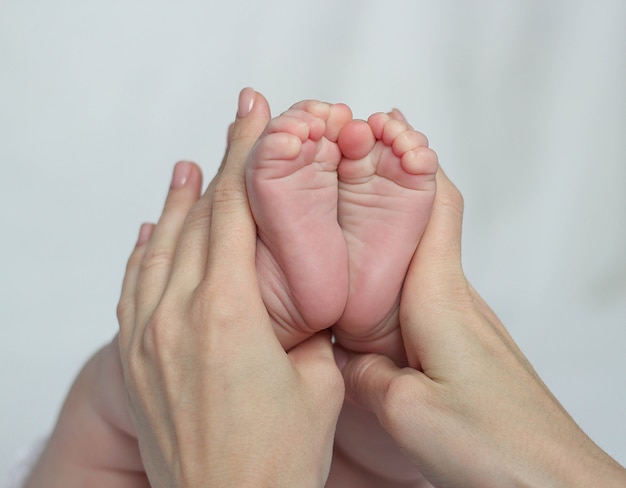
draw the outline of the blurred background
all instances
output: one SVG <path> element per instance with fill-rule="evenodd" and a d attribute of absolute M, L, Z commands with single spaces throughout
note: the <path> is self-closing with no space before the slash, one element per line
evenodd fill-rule
<path fill-rule="evenodd" d="M 227 125 L 234 119 L 239 89 L 250 85 L 266 95 L 276 115 L 304 97 L 349 104 L 358 118 L 397 107 L 428 137 L 444 168 L 465 196 L 464 259 L 466 274 L 507 326 L 544 380 L 586 432 L 621 464 L 626 462 L 626 7 L 622 0 L 572 1 L 372 1 L 84 2 L 0 1 L 0 477 L 19 449 L 50 433 L 66 392 L 84 361 L 117 332 L 115 311 L 125 265 L 141 223 L 158 219 L 174 162 L 192 158 L 211 178 L 224 151 Z"/>

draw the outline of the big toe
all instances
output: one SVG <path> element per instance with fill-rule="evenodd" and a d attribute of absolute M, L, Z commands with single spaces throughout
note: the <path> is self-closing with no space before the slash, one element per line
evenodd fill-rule
<path fill-rule="evenodd" d="M 374 147 L 376 139 L 368 123 L 362 120 L 352 120 L 345 125 L 338 134 L 338 144 L 343 156 L 348 159 L 353 160 L 358 160 L 364 158 Z"/>

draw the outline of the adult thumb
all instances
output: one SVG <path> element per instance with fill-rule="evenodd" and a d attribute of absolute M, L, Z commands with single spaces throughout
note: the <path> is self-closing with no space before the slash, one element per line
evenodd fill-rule
<path fill-rule="evenodd" d="M 402 422 L 401 418 L 395 418 L 393 406 L 399 403 L 403 403 L 406 396 L 414 396 L 421 387 L 422 379 L 422 373 L 410 368 L 398 368 L 392 360 L 385 356 L 378 354 L 358 354 L 346 351 L 336 345 L 335 350 L 336 361 L 343 373 L 346 394 L 346 398 L 355 405 L 376 415 L 383 426 L 388 430 L 397 422 Z"/>

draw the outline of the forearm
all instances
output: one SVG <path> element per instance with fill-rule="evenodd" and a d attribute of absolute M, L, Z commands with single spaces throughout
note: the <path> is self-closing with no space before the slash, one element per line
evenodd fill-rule
<path fill-rule="evenodd" d="M 520 473 L 519 486 L 550 486 L 568 488 L 583 488 L 591 486 L 600 486 L 608 488 L 620 488 L 626 486 L 626 470 L 590 440 L 581 430 L 579 438 L 542 450 L 545 454 L 541 459 L 537 458 L 534 472 L 530 469 L 525 473 Z"/>
<path fill-rule="evenodd" d="M 546 486 L 581 487 L 594 486 L 619 487 L 626 486 L 626 470 L 593 442 L 574 421 L 543 382 L 510 336 L 503 324 L 488 305 L 470 284 L 468 285 L 475 304 L 485 318 L 497 330 L 512 352 L 542 387 L 554 405 L 554 423 L 560 424 L 554 435 L 543 442 L 536 442 L 535 445 L 544 444 L 542 451 L 532 451 L 528 454 L 534 454 L 534 462 L 537 468 L 536 472 L 537 486 Z M 525 468 L 520 474 L 519 484 L 525 486 L 531 481 L 527 478 L 534 470 Z"/>

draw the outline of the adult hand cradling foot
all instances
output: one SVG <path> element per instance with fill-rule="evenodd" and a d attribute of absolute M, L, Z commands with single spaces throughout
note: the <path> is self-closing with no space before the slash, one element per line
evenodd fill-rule
<path fill-rule="evenodd" d="M 260 294 L 255 266 L 256 229 L 247 202 L 243 172 L 244 159 L 266 123 L 270 112 L 263 97 L 249 90 L 241 95 L 249 99 L 233 128 L 231 146 L 220 173 L 197 203 L 197 184 L 173 190 L 150 240 L 138 246 L 129 262 L 120 308 L 120 342 L 132 417 L 138 432 L 140 448 L 152 486 L 322 486 L 330 468 L 335 425 L 343 397 L 343 383 L 334 361 L 329 333 L 316 334 L 286 353 L 276 337 Z M 187 171 L 198 172 L 192 165 Z"/>
<path fill-rule="evenodd" d="M 400 320 L 403 337 L 410 368 L 399 368 L 385 356 L 347 354 L 341 358 L 348 400 L 375 413 L 383 426 L 435 486 L 497 487 L 506 486 L 548 486 L 552 487 L 623 486 L 626 479 L 624 469 L 597 447 L 576 424 L 543 383 L 496 316 L 465 278 L 461 264 L 461 229 L 463 209 L 462 196 L 440 169 L 438 176 L 438 191 L 430 221 L 411 264 L 403 289 L 400 307 Z"/>

